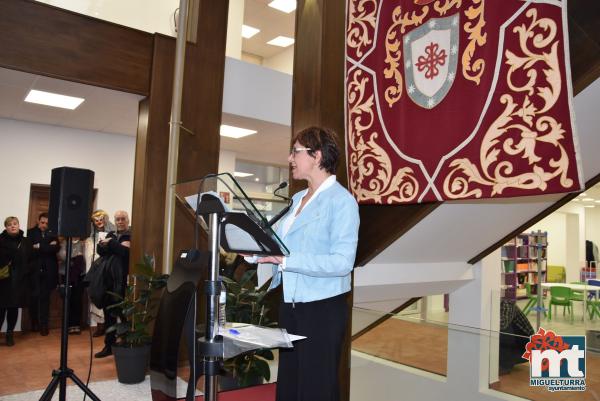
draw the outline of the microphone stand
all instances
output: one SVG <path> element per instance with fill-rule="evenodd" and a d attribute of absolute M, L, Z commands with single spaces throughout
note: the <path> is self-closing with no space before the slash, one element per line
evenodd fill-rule
<path fill-rule="evenodd" d="M 70 262 L 72 251 L 72 237 L 67 237 L 65 268 L 65 276 L 63 304 L 63 312 L 61 333 L 60 364 L 59 368 L 52 372 L 53 377 L 39 400 L 42 401 L 51 401 L 51 400 L 58 386 L 59 390 L 59 401 L 66 401 L 66 383 L 68 377 L 88 396 L 94 401 L 101 401 L 76 375 L 73 370 L 69 368 L 67 364 L 68 356 L 68 329 L 70 290 L 69 285 Z"/>
<path fill-rule="evenodd" d="M 273 195 L 274 195 L 287 201 L 288 201 L 288 205 L 281 210 L 281 211 L 268 221 L 268 226 L 271 227 L 285 215 L 291 208 L 293 204 L 293 200 L 290 198 L 277 194 L 278 191 L 286 187 L 288 182 L 284 181 L 278 187 L 273 193 Z"/>

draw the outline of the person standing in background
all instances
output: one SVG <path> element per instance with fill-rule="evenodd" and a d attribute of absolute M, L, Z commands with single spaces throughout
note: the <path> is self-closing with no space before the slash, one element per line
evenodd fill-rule
<path fill-rule="evenodd" d="M 99 241 L 98 246 L 98 254 L 103 257 L 113 255 L 117 256 L 119 272 L 114 272 L 114 276 L 119 277 L 121 280 L 114 284 L 113 292 L 117 293 L 123 296 L 126 288 L 129 269 L 129 252 L 131 244 L 131 233 L 129 225 L 129 218 L 127 212 L 121 210 L 116 212 L 114 217 L 116 228 L 116 232 L 110 232 L 104 240 Z M 103 358 L 112 355 L 112 347 L 116 342 L 116 333 L 114 331 L 105 333 L 105 345 L 103 349 L 94 355 L 97 358 Z M 104 307 L 105 324 L 107 329 L 117 323 L 117 317 L 107 309 L 111 304 L 109 304 Z M 113 300 L 112 304 L 117 303 L 119 300 Z"/>
<path fill-rule="evenodd" d="M 58 268 L 57 253 L 60 248 L 57 237 L 52 235 L 48 231 L 48 213 L 41 213 L 38 218 L 37 225 L 27 231 L 27 237 L 32 244 L 33 256 L 32 254 L 33 267 L 35 270 L 37 292 L 32 294 L 29 313 L 30 315 L 32 332 L 39 329 L 40 335 L 45 336 L 49 335 L 49 316 L 50 298 L 53 290 L 57 287 L 58 281 Z"/>
<path fill-rule="evenodd" d="M 28 306 L 30 291 L 34 282 L 34 273 L 31 262 L 32 248 L 31 244 L 22 231 L 17 217 L 9 216 L 4 221 L 5 230 L 0 235 L 0 328 L 4 323 L 5 317 L 7 321 L 6 346 L 14 346 L 14 331 L 18 316 L 18 308 Z"/>
<path fill-rule="evenodd" d="M 103 210 L 100 209 L 93 212 L 91 218 L 92 228 L 90 237 L 86 239 L 85 251 L 86 267 L 86 272 L 88 272 L 93 264 L 100 256 L 97 251 L 98 243 L 106 238 L 106 236 L 109 232 L 117 230 L 115 226 L 109 219 L 109 215 Z M 105 320 L 103 311 L 90 302 L 90 325 L 96 328 L 93 334 L 93 337 L 102 337 L 105 333 L 106 327 L 104 323 Z"/>

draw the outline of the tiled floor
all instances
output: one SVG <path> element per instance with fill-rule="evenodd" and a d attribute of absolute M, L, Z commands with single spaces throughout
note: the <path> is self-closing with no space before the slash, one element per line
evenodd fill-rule
<path fill-rule="evenodd" d="M 60 349 L 60 334 L 58 330 L 52 330 L 49 336 L 43 337 L 36 333 L 15 333 L 15 347 L 6 347 L 4 334 L 0 335 L 0 401 L 7 395 L 46 389 L 51 379 L 52 370 L 59 367 Z M 69 335 L 68 365 L 83 382 L 87 380 L 90 358 L 90 341 L 89 332 L 85 331 L 80 335 Z M 116 370 L 113 356 L 100 359 L 92 358 L 93 364 L 90 383 L 116 379 Z M 188 380 L 189 369 L 184 365 L 178 369 L 178 375 L 184 382 Z M 98 352 L 104 346 L 102 337 L 93 339 L 93 353 Z M 270 361 L 271 371 L 271 383 L 277 380 L 277 361 Z M 202 376 L 196 385 L 199 390 L 203 390 L 204 385 Z M 69 379 L 67 385 L 73 384 Z"/>
<path fill-rule="evenodd" d="M 58 330 L 52 330 L 49 336 L 43 337 L 36 333 L 15 333 L 15 347 L 6 347 L 4 335 L 0 337 L 0 384 L 0 396 L 45 388 L 51 380 L 52 370 L 59 367 L 60 349 L 60 336 Z M 84 331 L 81 335 L 69 335 L 68 367 L 74 370 L 75 374 L 83 381 L 87 380 L 90 356 L 90 338 L 88 332 Z M 116 373 L 113 356 L 101 359 L 93 359 L 93 365 L 91 381 L 98 381 L 116 378 Z M 94 352 L 98 352 L 103 346 L 103 338 L 94 338 Z"/>

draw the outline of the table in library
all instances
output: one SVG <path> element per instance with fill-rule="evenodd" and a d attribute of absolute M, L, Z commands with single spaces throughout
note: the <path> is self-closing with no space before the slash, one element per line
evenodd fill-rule
<path fill-rule="evenodd" d="M 587 296 L 589 290 L 596 293 L 596 299 L 599 299 L 600 290 L 600 286 L 593 285 L 587 284 L 561 283 L 546 283 L 541 284 L 543 288 L 548 289 L 552 287 L 565 287 L 569 288 L 574 291 L 583 292 L 583 304 L 584 316 L 587 309 Z"/>

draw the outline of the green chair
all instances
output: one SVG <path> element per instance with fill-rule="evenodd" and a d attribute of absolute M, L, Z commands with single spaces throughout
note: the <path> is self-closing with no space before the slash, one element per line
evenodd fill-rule
<path fill-rule="evenodd" d="M 573 321 L 573 315 L 571 295 L 571 289 L 567 287 L 558 286 L 554 286 L 550 288 L 550 295 L 549 308 L 548 319 L 551 320 L 552 318 L 552 306 L 563 306 L 563 317 L 565 314 L 565 307 L 569 312 L 571 317 L 571 321 Z"/>
<path fill-rule="evenodd" d="M 538 301 L 537 295 L 533 293 L 532 288 L 532 284 L 528 282 L 525 283 L 526 295 L 528 301 L 526 305 L 523 310 L 523 314 L 527 315 L 532 311 L 534 306 L 537 304 L 537 299 Z M 543 310 L 544 316 L 546 316 L 546 312 L 545 309 Z"/>
<path fill-rule="evenodd" d="M 598 316 L 600 319 L 600 300 L 598 300 L 594 298 L 594 299 L 588 301 L 587 303 L 589 316 L 590 316 L 590 320 L 594 319 L 595 316 Z"/>
<path fill-rule="evenodd" d="M 571 301 L 576 302 L 581 302 L 583 306 L 584 298 L 584 292 L 582 291 L 575 290 L 571 289 L 571 295 L 570 297 Z M 586 284 L 583 282 L 571 282 L 571 284 Z M 583 319 L 583 314 L 582 316 L 582 321 Z M 589 307 L 588 305 L 588 309 L 589 311 Z"/>

